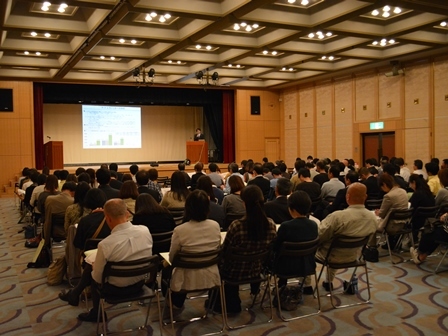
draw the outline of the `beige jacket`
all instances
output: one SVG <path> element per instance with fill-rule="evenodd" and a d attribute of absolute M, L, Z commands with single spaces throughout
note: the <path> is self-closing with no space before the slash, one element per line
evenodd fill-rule
<path fill-rule="evenodd" d="M 391 189 L 383 198 L 381 206 L 379 210 L 378 216 L 382 219 L 379 223 L 378 231 L 382 232 L 387 224 L 390 214 L 392 210 L 404 210 L 408 209 L 408 197 L 406 191 L 400 187 L 396 186 Z M 396 231 L 402 229 L 403 226 L 402 223 L 389 223 L 389 235 Z"/>

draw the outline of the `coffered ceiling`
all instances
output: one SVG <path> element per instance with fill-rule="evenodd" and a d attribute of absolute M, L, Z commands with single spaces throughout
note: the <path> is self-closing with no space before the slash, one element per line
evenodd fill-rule
<path fill-rule="evenodd" d="M 236 87 L 279 88 L 372 68 L 389 71 L 389 61 L 399 60 L 404 67 L 411 60 L 446 54 L 448 50 L 448 0 L 425 1 L 411 0 L 382 1 L 366 0 L 229 0 L 56 0 L 42 1 L 18 0 L 1 0 L 0 5 L 0 79 L 24 79 L 36 81 L 118 83 L 135 82 L 137 73 L 142 82 L 142 73 L 154 69 L 155 75 L 144 81 L 153 81 L 155 85 L 198 85 L 197 73 L 202 70 L 204 82 L 215 83 L 211 76 L 216 71 L 219 75 L 218 85 Z"/>

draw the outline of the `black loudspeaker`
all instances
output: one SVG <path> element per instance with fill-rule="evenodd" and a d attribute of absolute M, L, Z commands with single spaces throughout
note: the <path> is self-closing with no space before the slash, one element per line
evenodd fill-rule
<path fill-rule="evenodd" d="M 12 112 L 13 110 L 13 90 L 11 89 L 0 89 L 0 112 Z"/>
<path fill-rule="evenodd" d="M 260 115 L 260 96 L 251 96 L 251 115 Z"/>
<path fill-rule="evenodd" d="M 159 166 L 158 162 L 150 162 L 150 166 L 153 167 L 158 167 Z"/>

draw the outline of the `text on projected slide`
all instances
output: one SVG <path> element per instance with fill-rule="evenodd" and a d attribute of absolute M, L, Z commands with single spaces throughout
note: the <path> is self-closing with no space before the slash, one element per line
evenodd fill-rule
<path fill-rule="evenodd" d="M 82 112 L 83 136 L 83 149 L 90 149 L 130 148 L 141 148 L 141 107 L 115 106 L 106 106 L 82 105 Z"/>

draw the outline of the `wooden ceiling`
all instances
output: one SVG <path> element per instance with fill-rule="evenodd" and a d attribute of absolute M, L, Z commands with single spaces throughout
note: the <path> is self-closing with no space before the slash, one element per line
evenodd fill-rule
<path fill-rule="evenodd" d="M 115 83 L 131 83 L 136 81 L 136 67 L 140 73 L 138 80 L 143 81 L 142 72 L 146 73 L 145 81 L 152 82 L 156 85 L 183 86 L 200 85 L 196 77 L 198 72 L 202 70 L 204 82 L 215 83 L 212 78 L 214 71 L 220 75 L 216 84 L 221 86 L 275 89 L 374 68 L 387 72 L 392 70 L 391 61 L 400 60 L 399 68 L 405 67 L 406 63 L 418 59 L 446 54 L 448 50 L 448 1 L 382 0 L 160 0 L 54 0 L 44 1 L 16 0 L 1 0 L 0 5 L 0 79 L 23 79 L 35 81 Z M 156 72 L 153 77 L 146 76 L 151 68 Z"/>

